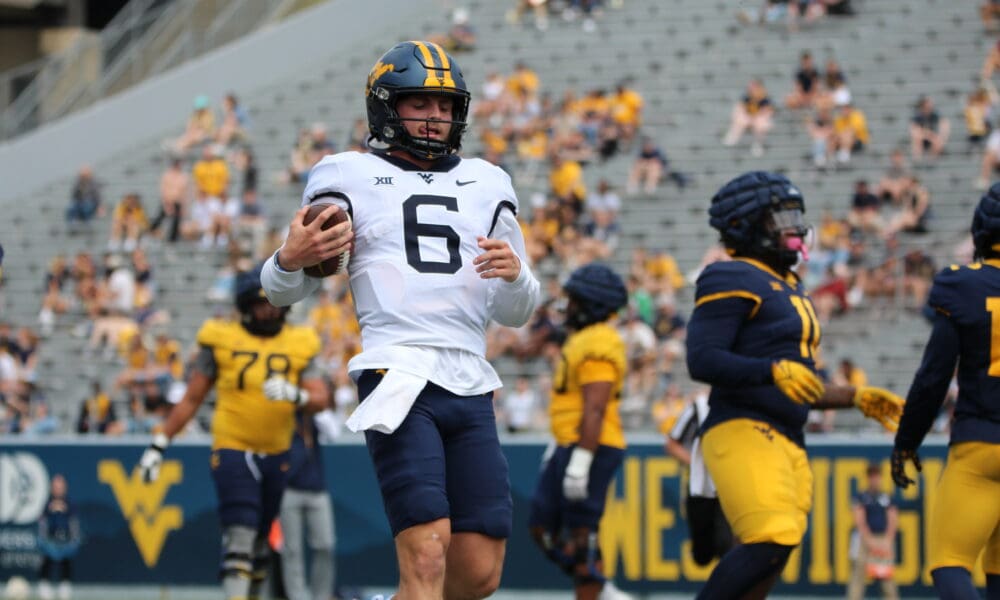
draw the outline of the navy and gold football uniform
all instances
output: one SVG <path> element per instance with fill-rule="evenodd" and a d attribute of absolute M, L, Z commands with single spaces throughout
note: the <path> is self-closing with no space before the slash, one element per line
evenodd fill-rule
<path fill-rule="evenodd" d="M 622 462 L 626 445 L 619 412 L 619 405 L 627 364 L 625 345 L 617 331 L 609 323 L 596 323 L 571 334 L 563 345 L 554 376 L 549 410 L 551 431 L 557 445 L 545 466 L 534 495 L 530 524 L 557 533 L 563 528 L 587 527 L 595 531 L 603 513 L 608 485 Z M 584 501 L 572 502 L 564 497 L 562 483 L 573 448 L 579 441 L 584 410 L 583 385 L 609 381 L 612 385 L 611 397 L 606 407 L 588 485 L 588 496 Z"/>
<path fill-rule="evenodd" d="M 740 543 L 722 557 L 699 594 L 698 599 L 763 597 L 774 585 L 787 560 L 804 535 L 812 499 L 812 476 L 804 446 L 803 429 L 810 405 L 825 408 L 856 408 L 893 430 L 903 401 L 890 391 L 875 387 L 826 387 L 817 374 L 820 326 L 811 302 L 792 268 L 807 257 L 803 193 L 781 174 L 753 170 L 730 180 L 712 198 L 708 218 L 734 262 L 709 264 L 697 281 L 696 306 L 688 327 L 688 365 L 691 377 L 711 384 L 710 411 L 701 431 L 704 461 L 716 485 L 723 511 Z"/>
<path fill-rule="evenodd" d="M 293 384 L 299 384 L 304 371 L 319 351 L 320 343 L 315 331 L 306 327 L 287 325 L 274 337 L 256 337 L 235 321 L 208 320 L 199 331 L 196 338 L 204 356 L 198 360 L 198 368 L 215 379 L 217 398 L 212 424 L 213 450 L 222 448 L 268 454 L 288 451 L 295 426 L 295 405 L 287 402 L 275 402 L 266 398 L 262 391 L 263 382 L 273 375 L 280 375 Z"/>
<path fill-rule="evenodd" d="M 930 568 L 959 567 L 971 571 L 981 550 L 986 548 L 983 560 L 984 570 L 991 575 L 1000 574 L 1000 259 L 990 259 L 964 266 L 953 265 L 936 276 L 927 302 L 935 312 L 932 333 L 909 393 L 895 444 L 896 449 L 915 451 L 936 418 L 957 365 L 958 397 L 954 412 L 947 465 L 937 486 L 937 499 L 932 510 L 928 543 Z"/>
<path fill-rule="evenodd" d="M 562 347 L 554 375 L 549 413 L 555 445 L 543 460 L 543 468 L 533 497 L 529 526 L 533 540 L 551 561 L 573 579 L 577 597 L 592 597 L 606 586 L 598 536 L 599 523 L 603 515 L 608 489 L 623 460 L 626 444 L 619 413 L 619 404 L 627 368 L 627 355 L 624 341 L 609 320 L 627 303 L 628 295 L 624 282 L 612 269 L 599 263 L 590 263 L 574 270 L 561 288 L 568 298 L 564 322 L 570 333 Z"/>
<path fill-rule="evenodd" d="M 626 366 L 626 353 L 624 343 L 617 331 L 609 323 L 598 323 L 590 326 L 569 336 L 562 349 L 554 377 L 549 410 L 551 430 L 558 446 L 567 446 L 578 442 L 580 433 L 579 429 L 584 407 L 582 388 L 586 384 L 596 382 L 612 382 L 612 396 L 606 410 L 598 444 L 623 449 L 626 445 L 618 408 Z"/>
<path fill-rule="evenodd" d="M 261 389 L 266 379 L 277 373 L 296 385 L 313 372 L 312 360 L 320 348 L 318 336 L 311 328 L 286 325 L 274 337 L 255 336 L 235 321 L 209 320 L 204 323 L 197 336 L 201 349 L 194 368 L 215 381 L 217 396 L 212 426 L 212 444 L 211 467 L 218 494 L 220 518 L 223 526 L 242 525 L 265 531 L 277 513 L 288 476 L 289 464 L 288 454 L 295 426 L 295 404 L 288 402 L 277 402 L 267 399 Z"/>
<path fill-rule="evenodd" d="M 783 276 L 761 261 L 745 258 L 709 265 L 697 281 L 696 307 L 688 327 L 688 365 L 693 378 L 712 384 L 709 400 L 710 411 L 702 428 L 704 458 L 718 489 L 723 508 L 736 536 L 744 543 L 765 542 L 797 546 L 806 528 L 806 517 L 811 506 L 812 478 L 803 444 L 803 430 L 809 407 L 792 401 L 773 384 L 772 363 L 782 359 L 799 362 L 814 370 L 821 330 L 812 305 L 798 277 L 791 273 Z"/>

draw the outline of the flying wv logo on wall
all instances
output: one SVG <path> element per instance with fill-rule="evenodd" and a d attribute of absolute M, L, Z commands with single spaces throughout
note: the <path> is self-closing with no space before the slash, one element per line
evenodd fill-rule
<path fill-rule="evenodd" d="M 142 481 L 141 473 L 137 466 L 128 477 L 119 460 L 101 460 L 98 465 L 98 480 L 110 486 L 125 519 L 128 523 L 131 534 L 147 567 L 154 568 L 158 562 L 162 548 L 170 531 L 181 528 L 183 524 L 183 514 L 181 508 L 175 505 L 162 505 L 169 488 L 183 480 L 183 469 L 180 461 L 172 460 L 164 461 L 156 481 L 148 484 Z"/>

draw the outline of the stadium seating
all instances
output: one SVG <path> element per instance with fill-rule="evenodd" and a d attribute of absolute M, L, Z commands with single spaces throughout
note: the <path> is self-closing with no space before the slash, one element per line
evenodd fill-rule
<path fill-rule="evenodd" d="M 593 34 L 555 18 L 547 31 L 507 24 L 505 14 L 512 2 L 469 1 L 480 48 L 459 58 L 475 95 L 489 69 L 507 73 L 521 59 L 538 73 L 544 90 L 558 98 L 568 86 L 582 92 L 630 78 L 646 101 L 643 130 L 668 152 L 674 168 L 692 175 L 696 184 L 683 190 L 666 183 L 656 195 L 624 198 L 621 222 L 625 234 L 613 262 L 625 269 L 632 249 L 638 245 L 669 250 L 685 272 L 693 268 L 715 237 L 705 221 L 708 198 L 727 178 L 748 169 L 784 170 L 804 191 L 813 221 L 825 209 L 846 213 L 855 179 L 878 180 L 893 147 L 908 148 L 908 123 L 914 102 L 921 93 L 931 96 L 954 127 L 947 154 L 934 165 L 916 171 L 932 194 L 933 217 L 928 234 L 903 237 L 903 248 L 924 247 L 944 266 L 968 224 L 979 160 L 966 153 L 961 105 L 993 40 L 982 34 L 974 5 L 943 0 L 863 0 L 855 17 L 830 18 L 791 34 L 778 27 L 740 26 L 732 2 L 695 0 L 625 0 L 621 8 L 606 8 Z M 341 147 L 353 120 L 363 115 L 362 84 L 371 62 L 396 39 L 416 38 L 444 28 L 445 15 L 430 15 L 418 26 L 395 25 L 392 33 L 348 54 L 331 57 L 329 68 L 318 74 L 290 66 L 287 81 L 261 82 L 258 89 L 236 90 L 251 112 L 253 144 L 261 170 L 260 195 L 274 224 L 284 223 L 298 204 L 299 186 L 275 183 L 273 175 L 284 166 L 298 128 L 320 121 L 330 124 L 333 141 Z M 843 65 L 856 103 L 868 116 L 874 142 L 847 170 L 818 173 L 808 159 L 809 140 L 799 124 L 802 117 L 780 108 L 763 158 L 751 157 L 747 146 L 727 148 L 720 143 L 730 111 L 751 76 L 762 78 L 776 103 L 790 90 L 797 55 L 811 49 L 820 65 L 830 55 Z M 108 219 L 94 223 L 93 233 L 68 237 L 62 218 L 72 181 L 60 179 L 7 207 L 0 233 L 9 256 L 24 256 L 5 265 L 4 321 L 34 324 L 46 265 L 53 255 L 87 249 L 99 254 L 107 243 Z M 903 393 L 916 366 L 927 330 L 922 318 L 891 304 L 865 307 L 830 325 L 824 335 L 825 356 L 832 361 L 848 355 L 865 368 L 874 382 Z M 221 253 L 199 251 L 193 244 L 150 248 L 161 290 L 159 304 L 173 313 L 172 331 L 185 343 L 191 343 L 198 324 L 216 308 L 203 297 L 222 261 Z M 84 341 L 71 336 L 72 320 L 65 318 L 43 346 L 39 374 L 58 415 L 69 416 L 83 394 L 82 381 L 114 373 L 107 363 L 82 358 Z M 118 157 L 94 165 L 96 174 L 106 182 L 104 201 L 113 205 L 124 192 L 136 190 L 143 194 L 147 211 L 155 211 L 157 183 L 165 161 L 160 139 L 179 133 L 184 123 L 156 139 L 139 139 Z M 588 186 L 605 177 L 623 188 L 632 156 L 622 156 L 584 169 Z M 521 368 L 541 369 L 501 360 L 501 370 L 508 379 Z M 689 314 L 692 294 L 689 287 L 680 295 L 682 313 Z M 523 201 L 540 189 L 518 188 Z M 475 125 L 468 149 L 476 151 Z"/>

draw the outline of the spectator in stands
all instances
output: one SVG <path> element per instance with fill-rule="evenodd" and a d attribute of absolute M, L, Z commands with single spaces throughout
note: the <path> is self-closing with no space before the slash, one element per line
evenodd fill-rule
<path fill-rule="evenodd" d="M 514 389 L 503 395 L 502 402 L 501 419 L 498 420 L 503 423 L 508 433 L 513 434 L 538 429 L 539 418 L 537 414 L 539 405 L 536 391 L 532 387 L 530 379 L 523 376 L 517 379 Z"/>
<path fill-rule="evenodd" d="M 112 216 L 111 231 L 108 247 L 110 251 L 115 252 L 122 250 L 129 252 L 136 248 L 142 235 L 148 228 L 148 220 L 140 197 L 138 193 L 133 192 L 125 195 L 116 207 Z"/>
<path fill-rule="evenodd" d="M 247 132 L 249 125 L 249 116 L 240 104 L 235 94 L 231 92 L 226 94 L 223 100 L 223 111 L 222 120 L 215 138 L 216 142 L 224 146 L 247 141 Z"/>
<path fill-rule="evenodd" d="M 833 375 L 832 380 L 835 385 L 842 385 L 858 387 L 868 385 L 868 377 L 865 371 L 860 367 L 854 364 L 853 360 L 845 357 L 840 362 L 838 368 Z"/>
<path fill-rule="evenodd" d="M 900 148 L 894 148 L 890 155 L 890 163 L 875 189 L 876 195 L 885 202 L 897 203 L 902 199 L 902 195 L 908 184 L 911 171 L 906 159 L 905 153 Z"/>
<path fill-rule="evenodd" d="M 822 78 L 822 86 L 817 99 L 817 104 L 821 106 L 834 107 L 852 103 L 852 96 L 849 88 L 847 84 L 847 79 L 839 63 L 835 58 L 831 57 L 826 61 Z"/>
<path fill-rule="evenodd" d="M 212 141 L 216 134 L 215 117 L 211 108 L 208 97 L 204 95 L 199 95 L 194 100 L 192 112 L 188 120 L 186 128 L 183 134 L 171 144 L 174 153 L 184 154 L 197 145 Z"/>
<path fill-rule="evenodd" d="M 732 147 L 738 144 L 745 131 L 750 130 L 753 136 L 753 142 L 751 146 L 751 154 L 756 157 L 762 156 L 764 152 L 764 144 L 767 135 L 773 126 L 773 120 L 774 108 L 766 89 L 760 79 L 752 79 L 748 85 L 746 92 L 740 101 L 733 107 L 729 129 L 723 139 L 723 145 Z"/>
<path fill-rule="evenodd" d="M 81 402 L 76 428 L 77 433 L 105 433 L 111 424 L 116 421 L 115 409 L 110 397 L 104 392 L 100 381 L 94 380 L 91 384 L 91 394 Z"/>
<path fill-rule="evenodd" d="M 203 149 L 201 158 L 195 162 L 192 168 L 192 173 L 197 194 L 201 197 L 206 197 L 220 200 L 225 197 L 230 182 L 230 174 L 228 166 L 222 155 L 221 148 L 215 145 L 209 145 Z"/>
<path fill-rule="evenodd" d="M 799 66 L 794 76 L 793 91 L 785 98 L 785 105 L 791 109 L 812 108 L 819 90 L 819 73 L 815 66 L 812 55 L 809 51 L 803 51 L 800 56 Z"/>
<path fill-rule="evenodd" d="M 586 187 L 584 183 L 582 167 L 578 162 L 564 159 L 558 152 L 552 152 L 550 156 L 550 166 L 549 183 L 552 194 L 559 203 L 573 207 L 575 212 L 579 214 L 586 196 Z"/>
<path fill-rule="evenodd" d="M 82 224 L 88 223 L 93 217 L 103 217 L 103 207 L 101 203 L 100 185 L 94 177 L 91 167 L 83 166 L 79 171 L 71 192 L 70 203 L 66 212 L 66 218 L 70 233 L 75 233 L 77 223 Z"/>
<path fill-rule="evenodd" d="M 915 249 L 906 253 L 903 257 L 903 291 L 906 296 L 905 301 L 908 308 L 915 311 L 920 311 L 926 308 L 926 303 L 933 278 L 937 271 L 935 263 L 932 257 L 921 249 Z"/>
<path fill-rule="evenodd" d="M 74 282 L 74 293 L 75 299 L 84 310 L 88 317 L 92 318 L 97 315 L 99 306 L 97 269 L 91 255 L 86 252 L 80 252 L 75 255 L 72 270 L 72 275 Z M 86 323 L 79 323 L 74 330 L 74 335 L 81 337 L 85 335 Z"/>
<path fill-rule="evenodd" d="M 788 27 L 789 31 L 797 31 L 800 19 L 806 24 L 811 24 L 823 17 L 826 13 L 826 4 L 827 0 L 789 0 L 788 5 Z"/>
<path fill-rule="evenodd" d="M 72 593 L 71 583 L 72 579 L 71 561 L 78 551 L 82 537 L 78 514 L 74 505 L 68 498 L 68 487 L 64 476 L 57 473 L 51 479 L 49 497 L 38 523 L 38 547 L 43 558 L 39 571 L 38 597 L 44 600 L 54 598 L 52 585 L 56 580 L 56 566 L 60 572 L 58 594 L 60 599 L 68 600 Z"/>
<path fill-rule="evenodd" d="M 642 95 L 631 87 L 631 81 L 627 80 L 617 83 L 614 95 L 610 98 L 610 115 L 617 131 L 620 145 L 629 146 L 635 137 L 642 122 L 642 111 L 644 103 Z"/>
<path fill-rule="evenodd" d="M 835 152 L 835 157 L 838 164 L 846 165 L 850 162 L 852 154 L 861 151 L 869 144 L 870 138 L 866 117 L 862 111 L 849 103 L 839 105 L 833 124 L 834 131 L 832 148 Z"/>
<path fill-rule="evenodd" d="M 58 253 L 52 260 L 44 280 L 42 304 L 38 319 L 43 337 L 50 335 L 54 328 L 57 315 L 64 314 L 72 304 L 72 297 L 66 293 L 66 284 L 72 279 L 72 273 L 66 261 L 66 257 Z"/>
<path fill-rule="evenodd" d="M 514 72 L 507 78 L 507 89 L 515 99 L 521 99 L 529 97 L 537 96 L 540 85 L 539 77 L 527 64 L 522 61 L 518 61 L 514 67 Z"/>
<path fill-rule="evenodd" d="M 852 227 L 871 233 L 881 234 L 883 226 L 880 213 L 881 199 L 870 191 L 867 180 L 858 180 L 855 185 L 855 189 L 852 198 L 848 221 Z"/>
<path fill-rule="evenodd" d="M 978 147 L 984 143 L 992 128 L 992 124 L 996 113 L 995 107 L 996 103 L 985 87 L 979 87 L 968 96 L 963 112 L 967 130 L 967 139 L 970 149 Z"/>
<path fill-rule="evenodd" d="M 943 150 L 950 134 L 950 122 L 947 118 L 941 117 L 934 107 L 932 99 L 923 95 L 918 101 L 915 108 L 915 112 L 910 125 L 911 154 L 914 161 L 922 161 L 925 152 L 929 152 L 931 158 L 937 158 Z"/>
<path fill-rule="evenodd" d="M 674 257 L 665 250 L 660 249 L 646 259 L 643 266 L 645 286 L 652 295 L 663 298 L 673 299 L 677 291 L 684 286 L 685 280 Z M 648 318 L 646 322 L 653 323 Z"/>
<path fill-rule="evenodd" d="M 300 129 L 295 142 L 289 156 L 289 163 L 285 172 L 281 174 L 280 181 L 284 183 L 293 183 L 303 181 L 306 176 L 313 165 L 310 161 L 312 157 L 312 142 L 310 133 L 307 128 Z"/>
<path fill-rule="evenodd" d="M 36 371 L 38 359 L 39 337 L 30 327 L 23 326 L 18 328 L 14 344 L 10 345 L 18 364 L 19 379 L 22 381 L 34 382 L 36 379 Z"/>
<path fill-rule="evenodd" d="M 663 175 L 668 162 L 665 154 L 649 137 L 643 137 L 641 143 L 639 153 L 630 170 L 626 191 L 629 196 L 638 192 L 640 184 L 645 194 L 654 194 Z"/>
<path fill-rule="evenodd" d="M 597 247 L 592 246 L 593 252 L 603 259 L 608 258 L 618 246 L 620 231 L 620 226 L 613 212 L 605 210 L 597 210 L 590 213 L 589 220 L 585 225 L 582 232 L 588 239 L 596 243 Z"/>
<path fill-rule="evenodd" d="M 165 330 L 161 329 L 155 335 L 152 353 L 152 363 L 149 374 L 151 378 L 165 389 L 170 382 L 182 380 L 183 376 L 183 361 L 180 343 L 168 336 Z"/>
<path fill-rule="evenodd" d="M 624 323 L 619 329 L 622 339 L 625 344 L 628 365 L 625 388 L 627 392 L 622 401 L 621 408 L 623 419 L 631 421 L 633 426 L 647 419 L 657 382 L 656 363 L 658 347 L 655 334 L 650 325 L 640 317 L 638 312 L 630 307 Z"/>
<path fill-rule="evenodd" d="M 224 211 L 224 206 L 227 196 L 230 174 L 228 166 L 222 157 L 218 147 L 210 146 L 204 149 L 202 159 L 195 163 L 193 170 L 196 192 L 196 203 L 192 207 L 189 221 L 182 226 L 182 234 L 188 239 L 201 237 L 200 247 L 209 248 L 214 244 L 219 247 L 225 247 L 228 243 L 230 220 Z"/>
<path fill-rule="evenodd" d="M 356 118 L 353 123 L 348 135 L 346 146 L 348 151 L 368 152 L 368 143 L 369 131 L 367 121 L 363 118 Z"/>
<path fill-rule="evenodd" d="M 443 47 L 449 52 L 462 52 L 475 50 L 477 42 L 477 34 L 476 29 L 469 21 L 469 10 L 464 7 L 457 7 L 452 11 L 451 24 L 447 32 L 429 35 L 428 40 Z"/>
<path fill-rule="evenodd" d="M 474 117 L 481 119 L 490 126 L 499 126 L 499 121 L 504 113 L 509 100 L 506 96 L 507 88 L 504 78 L 496 71 L 488 72 L 482 85 L 481 92 L 476 98 L 475 104 L 472 109 Z M 367 132 L 367 124 L 362 120 L 365 126 Z"/>
<path fill-rule="evenodd" d="M 843 265 L 827 262 L 823 278 L 818 285 L 810 289 L 810 296 L 813 302 L 817 317 L 821 325 L 827 325 L 833 316 L 842 314 L 849 309 L 848 295 L 850 283 L 846 269 Z M 833 418 L 832 412 L 829 418 Z"/>
<path fill-rule="evenodd" d="M 240 196 L 244 199 L 252 195 L 255 202 L 258 187 L 259 175 L 259 171 L 253 150 L 249 147 L 245 146 L 235 155 L 235 163 L 237 168 L 241 175 L 241 189 Z"/>
<path fill-rule="evenodd" d="M 162 175 L 160 181 L 160 211 L 150 225 L 150 232 L 159 236 L 159 227 L 163 222 L 167 221 L 166 239 L 172 243 L 179 239 L 181 221 L 190 198 L 191 186 L 190 178 L 184 170 L 182 160 L 176 157 L 171 160 L 171 164 Z"/>
<path fill-rule="evenodd" d="M 329 138 L 328 128 L 325 123 L 317 122 L 312 125 L 310 132 L 309 169 L 326 156 L 335 152 L 335 147 L 333 143 Z"/>
<path fill-rule="evenodd" d="M 621 207 L 621 200 L 611 184 L 605 179 L 601 179 L 598 183 L 596 191 L 592 192 L 587 196 L 586 203 L 586 210 L 593 216 L 594 211 L 602 211 L 610 213 L 611 216 L 616 219 Z"/>
<path fill-rule="evenodd" d="M 1000 128 L 994 128 L 987 139 L 983 156 L 981 160 L 979 177 L 975 180 L 975 189 L 982 191 L 987 189 L 997 169 L 1000 168 Z"/>
<path fill-rule="evenodd" d="M 930 215 L 930 193 L 920 182 L 916 176 L 911 175 L 907 178 L 907 183 L 901 195 L 900 201 L 894 205 L 896 211 L 890 218 L 884 232 L 888 236 L 893 236 L 899 232 L 918 233 L 925 233 L 927 229 L 927 221 Z"/>
<path fill-rule="evenodd" d="M 753 23 L 762 24 L 769 24 L 786 22 L 791 29 L 790 4 L 800 0 L 764 0 L 762 7 L 759 10 L 754 8 L 743 8 L 737 13 L 737 17 L 742 23 L 747 24 Z"/>
<path fill-rule="evenodd" d="M 34 435 L 38 436 L 51 435 L 59 432 L 60 426 L 59 420 L 51 414 L 48 401 L 42 400 L 37 400 L 33 399 L 30 404 L 30 417 L 23 422 L 22 430 L 25 435 Z M 34 387 L 34 383 L 27 383 L 28 386 Z"/>
<path fill-rule="evenodd" d="M 134 273 L 122 263 L 121 257 L 115 254 L 111 254 L 106 257 L 106 280 L 98 294 L 98 307 L 92 327 L 88 350 L 92 353 L 104 348 L 105 358 L 110 360 L 118 347 L 121 336 L 127 332 L 135 329 L 135 323 L 132 315 L 135 304 L 135 296 L 136 286 Z"/>
<path fill-rule="evenodd" d="M 806 121 L 806 127 L 811 140 L 811 153 L 813 164 L 820 169 L 824 169 L 828 163 L 834 134 L 833 121 L 829 108 L 820 105 L 817 109 L 815 116 Z"/>
<path fill-rule="evenodd" d="M 544 31 L 548 29 L 548 0 L 517 0 L 516 8 L 508 13 L 507 18 L 510 23 L 516 25 L 520 24 L 523 13 L 529 10 L 534 13 L 534 19 L 535 27 L 540 31 Z"/>
<path fill-rule="evenodd" d="M 996 31 L 1000 17 L 1000 0 L 987 0 L 982 4 L 980 6 L 980 15 L 984 28 L 988 31 Z"/>
<path fill-rule="evenodd" d="M 1000 39 L 995 44 L 991 46 L 989 51 L 984 61 L 981 71 L 981 80 L 984 85 L 988 84 L 991 80 L 994 72 L 1000 67 Z"/>

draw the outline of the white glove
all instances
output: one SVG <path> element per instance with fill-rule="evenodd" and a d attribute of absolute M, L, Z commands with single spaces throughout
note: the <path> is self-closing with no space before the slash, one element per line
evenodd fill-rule
<path fill-rule="evenodd" d="M 593 452 L 579 447 L 574 447 L 566 468 L 562 484 L 565 497 L 571 501 L 581 501 L 587 498 L 588 494 L 589 473 L 593 457 Z"/>
<path fill-rule="evenodd" d="M 280 376 L 274 375 L 265 381 L 263 385 L 263 392 L 268 399 L 276 401 L 285 401 L 290 402 L 300 407 L 308 403 L 309 399 L 309 395 L 307 391 L 302 389 Z"/>
<path fill-rule="evenodd" d="M 144 452 L 140 460 L 139 466 L 142 479 L 145 483 L 152 483 L 158 478 L 159 472 L 163 459 L 163 452 L 169 444 L 169 439 L 164 433 L 159 433 L 155 435 L 151 444 Z"/>

